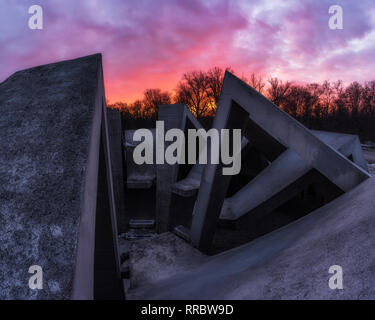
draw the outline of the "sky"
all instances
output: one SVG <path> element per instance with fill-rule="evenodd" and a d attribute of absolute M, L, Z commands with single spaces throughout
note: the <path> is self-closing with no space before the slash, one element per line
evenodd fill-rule
<path fill-rule="evenodd" d="M 300 82 L 320 82 L 326 80 L 335 81 L 340 79 L 347 83 L 354 81 L 364 82 L 375 79 L 375 5 L 373 0 L 285 0 L 105 0 L 0 0 L 0 82 L 16 71 L 34 66 L 101 52 L 103 56 L 106 95 L 109 102 L 124 101 L 130 102 L 141 97 L 146 88 L 159 88 L 172 91 L 185 72 L 196 70 L 207 70 L 213 66 L 230 67 L 240 76 L 248 76 L 253 72 L 262 75 L 266 78 L 273 77 Z M 30 5 L 40 5 L 43 9 L 43 30 L 31 30 L 27 23 L 31 16 L 28 12 Z M 343 30 L 330 30 L 328 22 L 331 16 L 328 11 L 331 5 L 340 5 L 343 10 Z"/>

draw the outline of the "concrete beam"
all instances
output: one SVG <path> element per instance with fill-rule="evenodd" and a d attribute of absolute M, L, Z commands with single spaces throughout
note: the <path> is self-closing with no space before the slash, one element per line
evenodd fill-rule
<path fill-rule="evenodd" d="M 191 228 L 191 243 L 205 253 L 209 250 L 213 239 L 222 205 L 228 189 L 231 178 L 231 176 L 222 176 L 222 164 L 216 165 L 211 163 L 210 157 L 208 157 L 208 163 L 204 168 L 203 174 L 201 179 L 201 183 L 193 216 Z M 213 128 L 221 132 L 222 129 L 244 129 L 248 121 L 248 116 L 246 111 L 233 100 L 227 108 L 220 108 L 220 102 L 214 122 Z M 210 154 L 211 147 L 208 143 L 208 154 Z"/>
<path fill-rule="evenodd" d="M 229 108 L 233 100 L 246 110 L 254 122 L 287 148 L 291 148 L 312 167 L 314 167 L 344 191 L 348 191 L 370 177 L 368 173 L 358 166 L 354 164 L 334 149 L 322 141 L 300 123 L 293 118 L 255 90 L 229 72 L 226 72 L 219 105 L 220 108 Z"/>
<path fill-rule="evenodd" d="M 229 220 L 236 220 L 271 198 L 308 172 L 312 168 L 296 153 L 290 149 L 282 154 L 258 175 L 232 197 L 225 199 L 221 212 L 220 219 Z M 366 162 L 363 157 L 360 144 L 357 136 L 320 131 L 312 131 L 313 134 L 332 147 L 347 157 L 355 154 L 355 160 L 360 162 L 356 163 L 362 167 Z M 284 198 L 285 202 L 290 198 Z M 279 205 L 284 204 L 281 201 Z"/>

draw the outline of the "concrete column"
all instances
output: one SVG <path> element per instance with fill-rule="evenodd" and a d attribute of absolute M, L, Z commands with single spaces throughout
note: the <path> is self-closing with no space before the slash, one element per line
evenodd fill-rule
<path fill-rule="evenodd" d="M 159 234 L 170 230 L 170 210 L 172 186 L 176 181 L 178 173 L 178 164 L 170 165 L 167 163 L 162 164 L 156 164 L 156 229 Z M 184 116 L 186 106 L 180 104 L 175 105 L 168 105 L 160 106 L 159 108 L 158 121 L 164 121 L 164 129 L 166 133 L 170 129 L 176 128 L 183 129 L 185 126 L 186 120 Z M 163 152 L 165 153 L 166 148 L 173 142 L 165 142 Z"/>
<path fill-rule="evenodd" d="M 114 188 L 115 204 L 116 210 L 118 233 L 124 233 L 127 228 L 127 221 L 125 213 L 124 179 L 123 170 L 122 138 L 123 134 L 121 122 L 121 115 L 119 109 L 107 109 L 109 141 L 111 152 L 111 159 L 112 169 Z"/>
<path fill-rule="evenodd" d="M 191 231 L 191 240 L 192 244 L 204 252 L 209 251 L 215 232 L 222 205 L 226 196 L 231 177 L 222 175 L 222 165 L 212 164 L 208 156 L 208 163 L 204 169 L 195 209 L 193 216 Z M 218 130 L 225 129 L 244 129 L 248 120 L 248 113 L 229 97 L 222 96 L 231 107 L 218 109 L 215 119 L 213 127 Z M 207 144 L 208 155 L 210 155 L 211 145 Z"/>

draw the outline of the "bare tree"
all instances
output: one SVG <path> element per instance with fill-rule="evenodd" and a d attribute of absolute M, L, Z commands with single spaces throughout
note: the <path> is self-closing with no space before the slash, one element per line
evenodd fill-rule
<path fill-rule="evenodd" d="M 129 108 L 131 111 L 132 116 L 139 119 L 144 117 L 143 106 L 142 101 L 140 100 L 135 100 L 129 107 Z"/>
<path fill-rule="evenodd" d="M 211 106 L 215 109 L 211 111 L 215 112 L 217 107 L 223 83 L 224 77 L 224 72 L 221 68 L 217 67 L 215 67 L 207 71 L 206 77 L 207 76 L 208 93 L 208 97 L 212 99 L 212 101 Z"/>
<path fill-rule="evenodd" d="M 282 107 L 284 102 L 285 102 L 291 92 L 291 89 L 292 83 L 288 81 L 284 83 L 280 80 L 277 78 L 270 78 L 268 81 L 270 85 L 267 90 L 267 93 L 268 97 L 272 102 L 280 107 Z"/>
<path fill-rule="evenodd" d="M 169 93 L 165 91 L 163 92 L 159 89 L 148 89 L 144 91 L 144 97 L 143 102 L 144 112 L 147 113 L 147 116 L 150 117 L 158 113 L 158 109 L 160 105 L 170 104 L 171 102 L 171 97 Z"/>
<path fill-rule="evenodd" d="M 322 109 L 322 116 L 326 118 L 327 118 L 328 114 L 332 111 L 333 106 L 332 105 L 335 97 L 334 93 L 334 89 L 330 82 L 326 80 L 320 87 L 320 89 L 321 93 L 320 98 Z"/>
<path fill-rule="evenodd" d="M 363 107 L 362 109 L 364 114 L 373 117 L 375 116 L 375 80 L 367 82 L 366 82 L 364 86 L 363 85 L 362 97 L 363 103 Z"/>
<path fill-rule="evenodd" d="M 357 117 L 360 107 L 362 92 L 362 86 L 357 82 L 352 82 L 345 90 L 345 98 L 348 109 L 348 110 L 352 115 L 352 117 Z"/>
<path fill-rule="evenodd" d="M 248 82 L 250 85 L 251 86 L 260 93 L 263 93 L 264 87 L 265 87 L 265 83 L 262 78 L 261 75 L 257 75 L 254 73 L 253 72 L 250 76 L 250 78 L 248 81 Z"/>
<path fill-rule="evenodd" d="M 306 124 L 309 125 L 313 117 L 323 117 L 325 112 L 321 107 L 320 98 L 322 94 L 322 90 L 321 86 L 317 83 L 311 83 L 306 86 L 307 93 L 305 95 L 305 113 L 304 113 Z"/>
<path fill-rule="evenodd" d="M 361 123 L 361 127 L 363 131 L 363 135 L 364 135 L 366 139 L 375 139 L 375 131 L 373 127 L 375 122 L 375 81 L 369 81 L 364 84 L 362 94 L 362 102 L 363 106 L 361 110 L 362 119 Z"/>
<path fill-rule="evenodd" d="M 193 71 L 193 72 L 184 73 L 182 81 L 179 82 L 175 91 L 176 91 L 175 101 L 178 103 L 182 103 L 186 104 L 194 115 L 199 119 L 204 116 L 211 106 L 212 101 L 209 92 L 209 88 L 208 77 L 204 72 L 200 71 Z"/>

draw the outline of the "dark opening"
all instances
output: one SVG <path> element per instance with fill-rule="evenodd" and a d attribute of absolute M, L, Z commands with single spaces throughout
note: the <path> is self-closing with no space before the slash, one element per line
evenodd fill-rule
<path fill-rule="evenodd" d="M 308 214 L 343 194 L 343 191 L 340 189 L 317 170 L 313 169 L 312 170 L 264 203 L 252 210 L 236 221 L 230 223 L 223 221 L 219 221 L 210 254 L 215 254 L 239 246 L 284 226 Z"/>
<path fill-rule="evenodd" d="M 107 176 L 107 170 L 104 150 L 103 137 L 101 137 L 100 142 L 98 178 L 97 200 L 96 213 L 95 236 L 94 270 L 94 299 L 102 300 L 109 299 L 124 299 L 122 284 L 121 280 L 118 275 L 117 271 L 118 266 L 116 265 L 117 261 L 115 254 L 114 236 L 112 226 L 110 205 Z"/>

